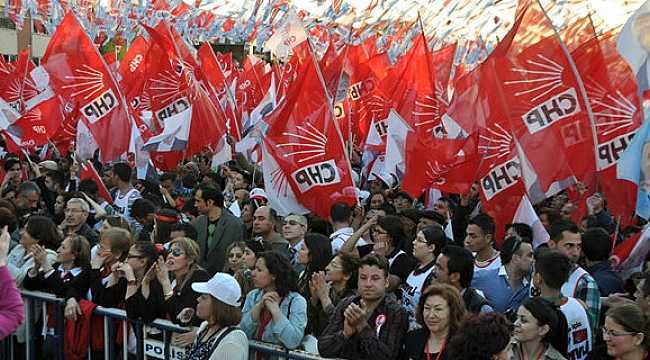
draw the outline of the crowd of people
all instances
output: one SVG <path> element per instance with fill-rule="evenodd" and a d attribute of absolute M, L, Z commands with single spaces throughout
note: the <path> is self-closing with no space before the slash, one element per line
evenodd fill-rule
<path fill-rule="evenodd" d="M 265 194 L 261 171 L 240 157 L 216 170 L 210 169 L 208 155 L 182 161 L 175 171 L 138 181 L 129 163 L 95 164 L 104 184 L 91 179 L 80 180 L 76 160 L 63 156 L 40 162 L 9 155 L 3 161 L 4 176 L 0 188 L 0 339 L 11 335 L 19 355 L 26 338 L 20 289 L 44 291 L 65 299 L 66 337 L 66 359 L 84 359 L 87 354 L 101 359 L 104 333 L 92 314 L 95 305 L 124 309 L 129 318 L 147 323 L 164 318 L 187 328 L 189 332 L 173 335 L 172 345 L 185 349 L 187 359 L 262 359 L 267 355 L 249 351 L 249 339 L 319 354 L 325 358 L 360 359 L 462 359 L 466 360 L 553 359 L 649 359 L 650 331 L 646 318 L 650 311 L 650 277 L 644 262 L 633 276 L 625 278 L 613 268 L 610 259 L 613 244 L 626 240 L 607 211 L 605 199 L 596 195 L 585 221 L 575 225 L 566 210 L 576 206 L 562 193 L 538 205 L 537 211 L 551 239 L 547 243 L 534 245 L 532 228 L 524 223 L 498 224 L 481 210 L 476 188 L 468 194 L 443 194 L 429 207 L 376 176 L 359 182 L 359 204 L 334 203 L 327 219 L 308 214 L 278 215 Z M 44 360 L 55 357 L 53 308 L 36 314 L 38 352 Z M 126 347 L 132 357 L 135 349 L 133 329 L 129 328 Z M 105 185 L 109 190 L 110 200 L 99 190 Z M 497 239 L 498 229 L 506 229 L 504 239 Z M 111 340 L 121 345 L 124 333 Z M 161 336 L 147 327 L 148 337 Z"/>

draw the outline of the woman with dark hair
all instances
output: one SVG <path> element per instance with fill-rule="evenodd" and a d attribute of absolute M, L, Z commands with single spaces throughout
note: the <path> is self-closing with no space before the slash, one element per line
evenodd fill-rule
<path fill-rule="evenodd" d="M 403 286 L 402 298 L 403 304 L 409 315 L 409 328 L 412 330 L 418 327 L 416 320 L 416 308 L 419 302 L 419 298 L 428 281 L 433 269 L 437 257 L 446 245 L 448 240 L 444 232 L 440 226 L 427 226 L 418 232 L 413 244 L 413 255 L 418 263 L 415 269 L 410 273 Z"/>
<path fill-rule="evenodd" d="M 602 329 L 607 355 L 601 353 L 593 354 L 596 350 L 590 354 L 590 358 L 597 359 L 638 360 L 646 360 L 650 359 L 650 325 L 646 317 L 641 309 L 637 304 L 631 303 L 626 303 L 609 309 L 606 314 L 604 327 Z"/>
<path fill-rule="evenodd" d="M 22 287 L 23 282 L 29 270 L 35 267 L 35 263 L 33 253 L 41 250 L 45 252 L 46 261 L 50 266 L 55 263 L 57 255 L 56 250 L 59 247 L 61 240 L 56 224 L 49 218 L 44 216 L 32 215 L 28 220 L 21 232 L 20 244 L 14 247 L 8 256 L 8 267 L 12 275 L 16 280 L 17 287 Z"/>
<path fill-rule="evenodd" d="M 448 341 L 457 331 L 466 314 L 465 306 L 458 290 L 450 285 L 442 284 L 435 284 L 425 289 L 417 306 L 415 317 L 420 328 L 410 331 L 405 338 L 403 352 L 403 357 L 415 360 L 444 359 L 448 358 L 446 349 Z"/>
<path fill-rule="evenodd" d="M 121 262 L 116 264 L 113 271 L 114 275 L 107 285 L 109 288 L 113 285 L 120 286 L 126 285 L 124 296 L 126 307 L 127 316 L 132 319 L 140 319 L 145 322 L 150 322 L 164 315 L 162 304 L 164 299 L 158 296 L 149 296 L 153 293 L 162 293 L 160 285 L 156 279 L 156 273 L 152 267 L 160 255 L 158 249 L 153 243 L 140 241 L 132 245 L 128 252 L 125 262 Z M 155 286 L 157 290 L 152 290 Z"/>
<path fill-rule="evenodd" d="M 385 196 L 383 192 L 375 192 L 369 198 L 367 210 L 374 209 L 380 209 L 384 204 L 388 204 L 388 200 L 386 196 Z"/>
<path fill-rule="evenodd" d="M 295 349 L 301 344 L 307 323 L 306 301 L 297 291 L 297 275 L 287 258 L 279 253 L 272 251 L 268 251 L 260 254 L 253 272 L 253 281 L 256 288 L 247 294 L 242 313 L 241 327 L 250 339 L 258 340 L 281 345 L 289 349 Z"/>
<path fill-rule="evenodd" d="M 311 298 L 317 298 L 317 294 L 311 292 L 310 285 L 313 275 L 320 272 L 324 272 L 332 257 L 332 247 L 328 238 L 322 234 L 314 233 L 307 233 L 304 237 L 303 243 L 298 255 L 298 262 L 305 267 L 298 281 L 298 290 L 305 298 L 308 304 L 307 314 L 308 316 L 308 321 L 306 333 L 318 337 L 327 324 L 328 318 L 326 314 L 315 307 L 316 300 L 312 301 Z"/>
<path fill-rule="evenodd" d="M 446 350 L 447 358 L 451 360 L 510 360 L 512 356 L 511 331 L 512 326 L 503 315 L 491 312 L 471 315 L 463 321 L 459 329 L 451 339 Z"/>
<path fill-rule="evenodd" d="M 339 252 L 330 262 L 325 269 L 325 273 L 319 272 L 313 274 L 309 285 L 312 296 L 310 300 L 311 305 L 329 319 L 340 301 L 345 298 L 356 294 L 358 275 L 359 259 L 349 254 L 345 253 Z"/>
<path fill-rule="evenodd" d="M 404 283 L 415 266 L 415 259 L 399 248 L 405 238 L 401 220 L 398 216 L 389 215 L 377 218 L 377 223 L 372 229 L 372 235 L 374 242 L 373 251 L 377 254 L 386 257 L 389 263 L 389 286 L 388 291 L 392 292 L 398 289 L 400 285 Z"/>
<path fill-rule="evenodd" d="M 551 303 L 540 297 L 533 297 L 522 302 L 517 312 L 517 316 L 514 326 L 513 337 L 516 344 L 513 349 L 513 360 L 535 359 L 558 360 L 565 360 L 567 355 L 568 337 L 569 330 L 566 319 L 560 310 Z"/>
<path fill-rule="evenodd" d="M 243 295 L 246 296 L 251 290 L 255 288 L 252 278 L 252 273 L 256 263 L 258 254 L 260 254 L 264 251 L 264 247 L 260 242 L 250 241 L 242 241 L 240 242 L 236 242 L 230 245 L 227 250 L 228 258 L 224 271 L 233 275 L 240 285 Z"/>

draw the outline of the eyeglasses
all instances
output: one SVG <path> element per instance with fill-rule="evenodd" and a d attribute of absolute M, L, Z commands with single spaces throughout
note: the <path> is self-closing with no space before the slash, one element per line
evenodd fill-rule
<path fill-rule="evenodd" d="M 64 212 L 67 213 L 82 213 L 85 211 L 81 209 L 65 209 Z"/>
<path fill-rule="evenodd" d="M 128 256 L 127 254 L 127 259 L 132 259 L 134 258 L 141 259 L 146 257 L 142 255 L 133 255 L 129 254 Z"/>
<path fill-rule="evenodd" d="M 283 221 L 283 225 L 289 225 L 294 226 L 299 225 L 304 226 L 304 225 L 295 220 L 286 220 L 288 221 Z"/>
<path fill-rule="evenodd" d="M 609 328 L 603 327 L 602 330 L 603 336 L 612 337 L 618 337 L 632 335 L 636 335 L 639 333 L 635 332 L 623 332 L 607 329 Z"/>

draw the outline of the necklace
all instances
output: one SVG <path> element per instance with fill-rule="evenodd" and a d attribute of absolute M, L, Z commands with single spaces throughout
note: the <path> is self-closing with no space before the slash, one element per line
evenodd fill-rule
<path fill-rule="evenodd" d="M 437 356 L 436 356 L 435 360 L 440 360 L 443 352 L 445 348 L 446 344 L 446 339 L 443 341 Z M 428 338 L 425 345 L 425 351 L 427 359 L 427 360 L 431 360 L 430 356 L 429 347 L 429 343 Z"/>

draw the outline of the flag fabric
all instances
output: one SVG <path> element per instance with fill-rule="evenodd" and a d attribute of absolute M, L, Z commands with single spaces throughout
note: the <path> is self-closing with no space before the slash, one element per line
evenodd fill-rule
<path fill-rule="evenodd" d="M 11 125 L 7 128 L 7 132 L 13 136 L 15 141 L 17 140 L 19 145 L 32 151 L 37 147 L 45 145 L 56 132 L 63 121 L 64 117 L 60 101 L 57 96 L 52 97 L 38 104 L 29 110 Z"/>
<path fill-rule="evenodd" d="M 283 183 L 289 186 L 302 206 L 310 210 L 316 215 L 326 218 L 333 203 L 341 201 L 352 205 L 356 203 L 356 193 L 352 179 L 350 164 L 345 152 L 345 147 L 335 121 L 333 111 L 317 66 L 312 55 L 297 58 L 295 63 L 299 67 L 296 80 L 289 85 L 284 103 L 268 117 L 269 128 L 264 139 L 266 149 L 281 170 L 278 176 L 283 176 L 279 183 Z"/>
<path fill-rule="evenodd" d="M 192 107 L 190 107 L 177 114 L 175 114 L 165 119 L 163 129 L 161 133 L 148 139 L 148 140 L 143 146 L 142 150 L 149 151 L 163 152 L 172 151 L 178 151 L 185 150 L 188 145 L 189 135 L 192 118 Z"/>
<path fill-rule="evenodd" d="M 80 169 L 79 176 L 80 180 L 84 180 L 89 179 L 94 181 L 97 185 L 99 189 L 99 196 L 112 205 L 113 200 L 106 186 L 94 167 L 90 161 L 87 160 L 80 163 Z"/>
<path fill-rule="evenodd" d="M 617 164 L 617 178 L 629 181 L 637 185 L 636 214 L 646 220 L 650 219 L 650 122 L 646 116 L 642 126 L 639 129 L 636 134 L 620 157 Z"/>
<path fill-rule="evenodd" d="M 123 95 L 116 81 L 91 40 L 78 22 L 73 12 L 68 12 L 52 37 L 42 60 L 42 65 L 49 75 L 51 87 L 68 102 L 78 109 L 82 121 L 94 139 L 100 150 L 100 159 L 105 162 L 117 159 L 128 150 L 130 135 L 130 115 Z"/>
<path fill-rule="evenodd" d="M 650 250 L 650 227 L 646 227 L 642 232 L 634 234 L 622 242 L 615 246 L 612 252 L 612 256 L 615 261 L 614 269 L 619 272 L 619 273 L 623 279 L 627 279 L 634 274 L 643 270 L 643 264 L 647 255 Z"/>
<path fill-rule="evenodd" d="M 650 88 L 650 45 L 646 40 L 649 26 L 650 28 L 650 1 L 645 1 L 638 9 L 627 21 L 618 36 L 617 47 L 620 54 L 627 62 L 635 75 L 636 81 L 640 92 L 643 93 Z"/>
<path fill-rule="evenodd" d="M 293 51 L 298 45 L 307 40 L 307 35 L 300 19 L 293 8 L 290 8 L 286 13 L 283 25 L 276 28 L 273 35 L 265 42 L 265 49 L 273 53 L 277 57 L 284 61 L 285 61 L 292 55 Z"/>
<path fill-rule="evenodd" d="M 37 96 L 39 92 L 35 83 L 31 76 L 31 72 L 36 68 L 29 56 L 30 52 L 29 49 L 23 49 L 19 54 L 16 63 L 12 65 L 13 70 L 5 75 L 0 83 L 0 96 L 19 112 L 23 113 L 26 107 L 26 103 L 31 99 Z M 7 70 L 9 67 L 2 67 Z"/>

